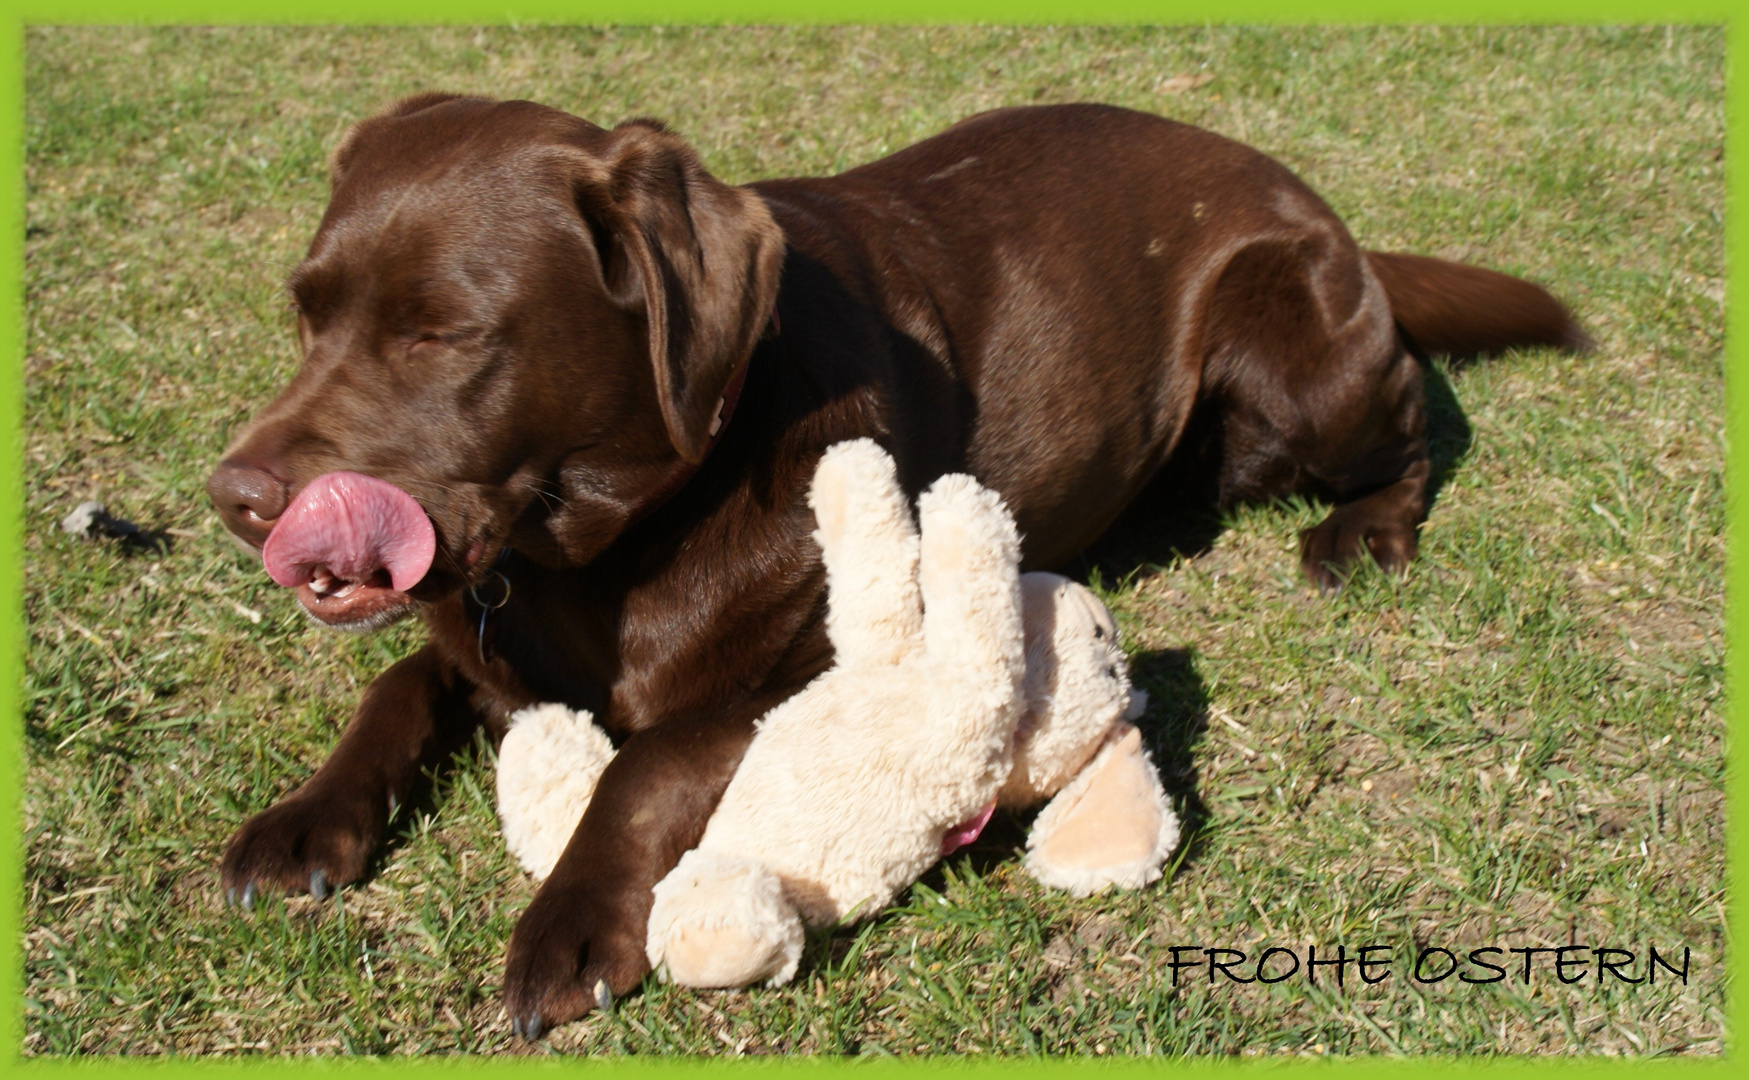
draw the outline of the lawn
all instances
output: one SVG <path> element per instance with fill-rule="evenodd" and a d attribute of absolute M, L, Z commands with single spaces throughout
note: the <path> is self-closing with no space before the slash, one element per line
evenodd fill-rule
<path fill-rule="evenodd" d="M 25 835 L 25 1054 L 1043 1053 L 1050 1054 L 1719 1053 L 1726 985 L 1723 666 L 1724 34 L 1716 29 L 963 29 L 32 29 L 26 36 Z M 247 915 L 223 907 L 215 867 L 232 830 L 300 782 L 324 756 L 366 682 L 419 641 L 416 625 L 362 637 L 321 631 L 226 537 L 203 497 L 204 478 L 233 430 L 293 372 L 296 338 L 281 284 L 324 209 L 326 153 L 348 125 L 401 95 L 430 87 L 535 99 L 602 122 L 661 116 L 726 180 L 835 171 L 905 145 L 977 110 L 1014 103 L 1101 100 L 1191 121 L 1258 146 L 1302 173 L 1365 246 L 1467 259 L 1543 281 L 1569 301 L 1599 345 L 1586 357 L 1537 350 L 1429 373 L 1441 483 L 1413 570 L 1400 582 L 1370 572 L 1328 597 L 1298 580 L 1294 536 L 1322 513 L 1308 504 L 1249 508 L 1175 546 L 1176 507 L 1127 524 L 1077 567 L 1115 609 L 1151 708 L 1142 723 L 1193 831 L 1164 883 L 1082 901 L 1040 889 L 1018 867 L 1025 822 L 1004 819 L 871 923 L 814 938 L 793 985 L 741 994 L 654 986 L 532 1045 L 512 1037 L 498 1000 L 506 939 L 533 892 L 496 835 L 490 746 L 480 745 L 401 813 L 369 879 L 326 901 L 267 899 Z M 1231 948 L 1255 960 L 1387 946 L 1370 985 L 1355 966 L 1240 984 L 1177 945 Z M 1651 947 L 1686 971 L 1630 984 L 1588 962 L 1558 979 L 1554 953 L 1485 953 L 1508 974 L 1492 983 L 1471 949 L 1626 948 L 1643 980 Z M 92 497 L 160 535 L 154 551 L 68 537 L 57 522 Z M 1460 975 L 1419 982 L 1414 960 L 1431 947 L 1466 961 Z"/>

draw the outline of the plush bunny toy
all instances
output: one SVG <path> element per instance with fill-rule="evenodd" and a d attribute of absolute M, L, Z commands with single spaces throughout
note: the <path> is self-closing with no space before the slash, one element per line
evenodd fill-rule
<path fill-rule="evenodd" d="M 919 500 L 916 527 L 889 456 L 870 440 L 832 446 L 819 463 L 811 493 L 829 588 L 827 631 L 835 649 L 835 666 L 766 716 L 698 844 L 655 889 L 646 950 L 659 973 L 683 986 L 728 987 L 788 982 L 800 957 L 805 928 L 873 915 L 945 853 L 974 839 L 997 806 L 1020 808 L 1046 801 L 1028 839 L 1027 869 L 1040 882 L 1086 896 L 1108 886 L 1136 888 L 1156 880 L 1178 839 L 1179 825 L 1133 724 L 1144 695 L 1131 690 L 1115 624 L 1106 608 L 1086 588 L 1054 574 L 1020 574 L 1017 532 L 999 497 L 964 475 L 943 476 Z M 503 831 L 512 852 L 536 878 L 551 872 L 614 749 L 588 714 L 545 704 L 517 713 L 499 751 L 498 792 Z"/>

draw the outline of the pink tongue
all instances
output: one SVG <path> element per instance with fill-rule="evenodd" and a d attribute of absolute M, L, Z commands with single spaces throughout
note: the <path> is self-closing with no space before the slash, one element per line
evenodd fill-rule
<path fill-rule="evenodd" d="M 435 554 L 435 535 L 430 520 L 412 496 L 386 482 L 356 473 L 341 471 L 322 475 L 308 484 L 277 521 L 264 546 L 262 559 L 271 578 L 281 586 L 294 588 L 309 582 L 319 568 L 325 567 L 337 578 L 354 582 L 363 581 L 381 569 L 387 569 L 394 589 L 403 591 L 418 583 L 427 572 Z"/>
<path fill-rule="evenodd" d="M 997 802 L 993 800 L 967 821 L 951 829 L 944 835 L 941 846 L 941 854 L 945 856 L 962 847 L 969 845 L 979 836 L 992 817 Z"/>

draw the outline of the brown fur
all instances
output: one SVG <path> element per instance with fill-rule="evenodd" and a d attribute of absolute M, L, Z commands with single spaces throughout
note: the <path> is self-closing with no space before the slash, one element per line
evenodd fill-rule
<path fill-rule="evenodd" d="M 759 716 L 828 666 L 820 562 L 804 497 L 816 458 L 834 441 L 872 435 L 892 452 L 912 493 L 945 471 L 968 470 L 1003 495 L 1022 529 L 1028 568 L 1056 566 L 1090 544 L 1170 457 L 1208 471 L 1225 501 L 1310 492 L 1335 501 L 1329 520 L 1305 534 L 1302 567 L 1320 585 L 1366 554 L 1393 570 L 1413 557 L 1428 481 L 1421 369 L 1403 334 L 1428 351 L 1582 341 L 1576 326 L 1544 291 L 1506 276 L 1412 256 L 1363 255 L 1329 208 L 1282 166 L 1243 145 L 1159 118 L 1098 105 L 999 110 L 843 176 L 721 185 L 681 140 L 649 121 L 607 130 L 529 103 L 425 95 L 357 126 L 335 154 L 330 209 L 292 282 L 305 361 L 293 383 L 238 436 L 209 487 L 230 528 L 256 545 L 303 484 L 336 468 L 376 475 L 419 498 L 438 532 L 438 563 L 410 595 L 386 594 L 337 622 L 365 626 L 417 609 L 431 641 L 374 682 L 331 758 L 303 787 L 241 827 L 223 858 L 228 890 L 301 889 L 358 879 L 397 799 L 477 726 L 544 699 L 593 710 L 621 745 L 568 849 L 514 931 L 506 969 L 505 1002 L 520 1031 L 533 1032 L 591 1009 L 598 981 L 622 995 L 647 973 L 642 945 L 651 887 L 697 839 Z M 511 596 L 477 641 L 480 607 L 470 594 L 503 548 Z M 709 434 L 718 401 L 745 363 L 739 409 L 714 448 Z"/>

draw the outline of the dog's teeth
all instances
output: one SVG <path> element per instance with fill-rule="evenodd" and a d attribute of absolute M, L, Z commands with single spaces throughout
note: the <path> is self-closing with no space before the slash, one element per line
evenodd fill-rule
<path fill-rule="evenodd" d="M 359 583 L 355 582 L 349 582 L 335 594 L 336 598 L 344 598 L 355 592 L 359 587 Z"/>

